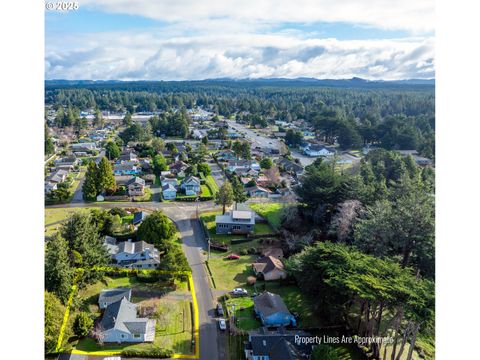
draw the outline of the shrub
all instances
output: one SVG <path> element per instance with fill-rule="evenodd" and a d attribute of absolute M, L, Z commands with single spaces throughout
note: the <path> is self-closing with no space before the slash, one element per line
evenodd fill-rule
<path fill-rule="evenodd" d="M 240 250 L 240 255 L 248 255 L 248 250 L 244 248 Z"/>
<path fill-rule="evenodd" d="M 247 253 L 253 255 L 257 253 L 257 249 L 254 247 L 249 248 L 247 251 L 249 252 Z"/>
<path fill-rule="evenodd" d="M 73 330 L 76 336 L 82 337 L 86 336 L 90 332 L 93 327 L 93 321 L 86 312 L 80 312 L 75 318 L 73 326 Z"/>
<path fill-rule="evenodd" d="M 120 215 L 118 216 L 123 217 L 127 216 L 127 211 L 122 208 L 113 208 L 109 211 L 111 215 Z"/>
<path fill-rule="evenodd" d="M 255 284 L 257 279 L 255 278 L 257 277 L 252 276 L 248 276 L 247 279 L 247 284 L 250 285 L 251 285 Z"/>
<path fill-rule="evenodd" d="M 125 357 L 135 357 L 156 358 L 169 358 L 173 356 L 173 351 L 169 349 L 165 349 L 158 347 L 154 346 L 154 347 L 146 349 L 126 349 L 122 351 L 121 355 Z"/>

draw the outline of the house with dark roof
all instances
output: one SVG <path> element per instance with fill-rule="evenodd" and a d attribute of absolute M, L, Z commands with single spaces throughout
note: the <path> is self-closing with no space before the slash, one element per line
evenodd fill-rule
<path fill-rule="evenodd" d="M 125 297 L 129 302 L 131 298 L 131 288 L 114 288 L 112 289 L 105 289 L 100 292 L 98 302 L 100 309 L 104 309 L 108 306 L 120 300 Z"/>
<path fill-rule="evenodd" d="M 282 261 L 274 257 L 270 256 L 264 256 L 254 262 L 252 265 L 253 270 L 256 276 L 265 280 L 266 281 L 278 280 L 286 278 L 286 273 Z"/>
<path fill-rule="evenodd" d="M 175 174 L 179 176 L 183 176 L 184 175 L 184 171 L 188 168 L 188 165 L 184 162 L 180 160 L 181 161 L 177 161 L 169 165 L 169 168 L 172 174 Z"/>
<path fill-rule="evenodd" d="M 112 257 L 113 262 L 120 266 L 128 268 L 145 269 L 155 269 L 160 263 L 160 252 L 151 244 L 149 244 L 144 241 L 135 242 L 129 241 L 120 242 L 113 245 L 104 244 Z M 150 260 L 152 261 L 145 262 L 145 260 Z"/>
<path fill-rule="evenodd" d="M 173 200 L 176 198 L 177 192 L 177 187 L 175 186 L 171 183 L 164 183 L 166 184 L 162 185 L 162 196 L 164 200 Z"/>
<path fill-rule="evenodd" d="M 259 329 L 261 330 L 249 332 L 247 341 L 244 350 L 245 358 L 249 360 L 305 360 L 310 359 L 313 348 L 313 344 L 305 344 L 294 341 L 300 337 L 312 336 L 304 331 L 294 330 L 296 331 L 288 331 L 282 328 L 276 331 L 269 331 L 263 328 Z"/>
<path fill-rule="evenodd" d="M 152 319 L 137 317 L 137 308 L 136 304 L 132 303 L 124 297 L 122 299 L 107 306 L 100 322 L 99 326 L 103 334 L 103 342 L 108 343 L 130 343 L 153 342 L 155 337 L 155 330 L 156 320 Z"/>
<path fill-rule="evenodd" d="M 135 212 L 134 215 L 132 222 L 133 225 L 138 225 L 148 216 L 146 212 L 142 211 L 138 211 L 140 212 Z"/>
<path fill-rule="evenodd" d="M 253 298 L 254 306 L 254 311 L 259 318 L 263 326 L 273 327 L 288 326 L 296 326 L 296 319 L 290 312 L 282 299 L 279 295 L 268 292 L 261 293 Z"/>
<path fill-rule="evenodd" d="M 118 159 L 119 162 L 122 162 L 126 161 L 130 162 L 130 161 L 134 162 L 138 162 L 138 159 L 136 154 L 132 151 L 128 151 L 123 153 L 122 153 Z"/>
<path fill-rule="evenodd" d="M 287 159 L 283 158 L 282 158 L 278 160 L 277 165 L 282 168 L 286 171 L 290 173 L 293 173 L 297 175 L 301 175 L 304 171 L 304 167 L 301 165 Z"/>

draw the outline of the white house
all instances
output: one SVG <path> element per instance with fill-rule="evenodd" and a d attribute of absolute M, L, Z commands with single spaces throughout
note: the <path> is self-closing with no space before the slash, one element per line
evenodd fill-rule
<path fill-rule="evenodd" d="M 132 303 L 124 297 L 122 299 L 107 306 L 103 316 L 99 324 L 103 334 L 103 342 L 108 343 L 133 343 L 150 342 L 154 341 L 156 320 L 145 318 L 137 318 L 137 308 L 136 304 Z"/>
<path fill-rule="evenodd" d="M 173 185 L 171 183 L 167 183 L 164 185 L 162 185 L 162 193 L 163 199 L 168 200 L 174 200 L 176 197 L 177 192 L 177 188 Z"/>
<path fill-rule="evenodd" d="M 150 269 L 156 268 L 160 263 L 160 255 L 158 250 L 154 246 L 143 241 L 135 242 L 130 241 L 120 242 L 114 247 L 105 245 L 107 248 L 114 262 L 119 265 L 127 268 Z M 152 261 L 145 262 L 145 260 L 150 260 Z"/>
<path fill-rule="evenodd" d="M 315 144 L 311 144 L 303 149 L 304 153 L 304 154 L 311 157 L 327 156 L 331 156 L 335 154 L 335 150 L 332 148 L 326 147 L 322 145 Z"/>

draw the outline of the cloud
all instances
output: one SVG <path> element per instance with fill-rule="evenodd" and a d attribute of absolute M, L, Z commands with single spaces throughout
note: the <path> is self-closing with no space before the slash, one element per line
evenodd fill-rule
<path fill-rule="evenodd" d="M 81 6 L 107 12 L 137 15 L 170 23 L 180 23 L 192 28 L 222 31 L 224 26 L 233 29 L 257 28 L 264 25 L 283 23 L 292 23 L 339 22 L 385 29 L 405 30 L 417 33 L 433 31 L 435 22 L 434 15 L 434 0 L 258 0 L 163 0 L 159 1 L 145 0 L 82 0 Z"/>
<path fill-rule="evenodd" d="M 150 32 L 124 33 L 120 32 L 76 35 L 68 47 L 62 46 L 70 40 L 65 38 L 58 42 L 53 39 L 47 40 L 46 63 L 46 77 L 50 79 L 116 79 L 131 80 L 135 79 L 168 80 L 202 79 L 224 77 L 241 78 L 282 77 L 349 78 L 355 76 L 372 79 L 434 78 L 434 43 L 432 38 L 410 38 L 391 40 L 364 40 L 310 39 L 282 34 L 209 34 L 194 36 L 169 37 L 159 30 Z"/>

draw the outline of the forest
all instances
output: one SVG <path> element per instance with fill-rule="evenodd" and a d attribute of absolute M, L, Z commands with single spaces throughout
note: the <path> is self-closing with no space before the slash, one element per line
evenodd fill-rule
<path fill-rule="evenodd" d="M 221 80 L 174 82 L 66 82 L 46 81 L 45 98 L 47 104 L 68 109 L 66 114 L 75 113 L 79 110 L 92 109 L 115 112 L 171 112 L 175 109 L 205 108 L 221 116 L 232 117 L 263 127 L 277 120 L 289 122 L 303 120 L 322 135 L 327 143 L 338 142 L 342 149 L 359 148 L 363 145 L 372 144 L 387 149 L 415 149 L 425 156 L 433 159 L 435 152 L 435 96 L 434 85 L 428 83 L 345 81 L 318 81 L 298 80 L 269 80 L 243 81 Z M 174 115 L 161 119 L 157 126 L 168 128 L 177 120 Z M 181 119 L 180 130 L 176 135 L 184 135 L 185 124 Z"/>

